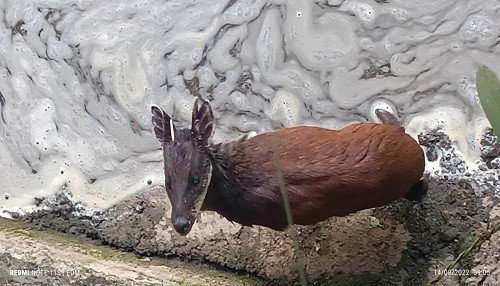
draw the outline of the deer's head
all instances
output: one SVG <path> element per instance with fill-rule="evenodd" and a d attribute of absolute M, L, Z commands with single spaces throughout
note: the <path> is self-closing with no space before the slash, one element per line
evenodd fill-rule
<path fill-rule="evenodd" d="M 164 158 L 165 187 L 172 206 L 171 220 L 176 231 L 182 235 L 188 234 L 200 212 L 206 195 L 212 174 L 212 164 L 209 155 L 209 142 L 213 129 L 213 115 L 211 107 L 207 101 L 197 98 L 194 104 L 191 128 L 177 130 L 172 119 L 160 108 L 156 106 L 151 106 L 152 120 L 155 135 L 162 145 Z"/>

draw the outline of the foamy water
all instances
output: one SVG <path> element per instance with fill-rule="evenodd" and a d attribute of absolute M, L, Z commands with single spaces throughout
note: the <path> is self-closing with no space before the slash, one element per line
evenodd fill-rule
<path fill-rule="evenodd" d="M 484 63 L 500 75 L 500 2 L 494 0 L 390 1 L 314 1 L 310 0 L 268 1 L 259 0 L 139 1 L 4 0 L 0 2 L 0 80 L 1 102 L 0 143 L 0 211 L 32 207 L 35 197 L 49 196 L 66 185 L 75 199 L 95 208 L 106 208 L 128 195 L 152 185 L 163 184 L 162 153 L 150 130 L 150 104 L 158 104 L 177 119 L 179 126 L 188 126 L 193 99 L 184 81 L 199 78 L 202 96 L 210 99 L 217 121 L 214 142 L 237 139 L 245 133 L 259 133 L 283 126 L 312 124 L 337 129 L 354 122 L 374 120 L 373 109 L 381 107 L 398 113 L 410 134 L 416 138 L 422 130 L 442 127 L 470 169 L 476 169 L 481 135 L 489 125 L 478 102 L 475 86 L 475 70 Z M 434 174 L 436 164 L 428 164 L 428 171 Z"/>

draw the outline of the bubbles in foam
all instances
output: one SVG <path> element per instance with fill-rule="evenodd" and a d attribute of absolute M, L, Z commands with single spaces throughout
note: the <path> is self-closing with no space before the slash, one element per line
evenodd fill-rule
<path fill-rule="evenodd" d="M 65 43 L 58 40 L 53 36 L 49 36 L 51 37 L 48 37 L 47 46 L 47 56 L 53 59 L 70 59 L 73 55 L 72 49 Z"/>
<path fill-rule="evenodd" d="M 285 127 L 298 125 L 300 122 L 300 111 L 301 105 L 299 101 L 295 95 L 291 93 L 287 92 L 283 90 L 279 90 L 276 94 L 271 103 L 270 108 L 265 111 L 266 116 L 273 120 L 280 122 Z"/>
<path fill-rule="evenodd" d="M 391 13 L 398 22 L 404 22 L 408 21 L 410 17 L 408 11 L 404 9 L 398 8 L 391 8 L 390 11 Z"/>
<path fill-rule="evenodd" d="M 488 17 L 483 14 L 476 14 L 470 15 L 466 21 L 462 26 L 459 31 L 460 38 L 467 46 L 471 47 L 484 48 L 488 48 L 494 44 L 495 44 L 500 34 L 500 24 L 498 21 L 494 21 L 492 17 L 497 17 L 499 16 L 494 16 L 489 13 L 492 16 Z"/>
<path fill-rule="evenodd" d="M 5 3 L 5 20 L 0 26 L 0 89 L 4 98 L 0 128 L 0 181 L 3 188 L 11 190 L 8 204 L 0 199 L 0 209 L 31 205 L 35 194 L 51 195 L 64 184 L 83 202 L 101 207 L 107 207 L 123 197 L 148 187 L 147 181 L 161 184 L 162 166 L 158 143 L 151 133 L 149 109 L 151 104 L 158 104 L 175 119 L 179 127 L 189 126 L 194 97 L 186 88 L 183 80 L 199 77 L 202 96 L 210 99 L 217 121 L 214 141 L 235 139 L 248 132 L 260 133 L 276 127 L 307 124 L 338 128 L 373 117 L 374 108 L 387 108 L 402 115 L 410 133 L 415 136 L 422 130 L 439 126 L 447 133 L 468 167 L 473 168 L 478 155 L 477 141 L 488 125 L 477 101 L 474 83 L 474 71 L 480 63 L 499 62 L 499 51 L 494 46 L 500 33 L 497 18 L 500 9 L 495 0 L 479 1 L 472 6 L 466 0 L 376 2 L 372 1 L 328 1 L 329 6 L 309 0 L 235 1 L 226 10 L 225 1 L 97 1 L 78 1 L 72 4 L 61 0 L 46 2 L 21 0 Z M 25 23 L 14 29 L 21 19 Z"/>
<path fill-rule="evenodd" d="M 285 40 L 287 47 L 298 59 L 303 66 L 309 69 L 316 70 L 326 70 L 336 67 L 346 65 L 354 65 L 357 60 L 355 56 L 358 52 L 357 38 L 354 32 L 354 26 L 351 18 L 341 13 L 332 13 L 329 22 L 329 26 L 317 26 L 314 22 L 314 17 L 312 9 L 314 3 L 306 0 L 287 1 L 287 16 L 284 22 L 284 30 Z M 297 17 L 297 11 L 301 11 L 301 16 Z"/>
<path fill-rule="evenodd" d="M 369 27 L 373 27 L 373 23 L 376 19 L 378 15 L 372 5 L 369 4 L 364 2 L 356 1 L 344 1 L 340 7 L 341 12 L 342 11 L 349 11 L 355 14 L 360 21 L 365 25 Z"/>

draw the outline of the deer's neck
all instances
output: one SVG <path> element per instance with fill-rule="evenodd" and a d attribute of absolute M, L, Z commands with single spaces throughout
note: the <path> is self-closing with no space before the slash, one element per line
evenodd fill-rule
<path fill-rule="evenodd" d="M 210 210 L 215 211 L 222 215 L 231 219 L 233 214 L 237 213 L 241 202 L 239 199 L 244 191 L 235 179 L 233 172 L 230 170 L 229 161 L 231 143 L 219 144 L 211 147 L 211 160 L 213 167 L 212 176 L 204 202 L 203 206 L 203 210 Z"/>
<path fill-rule="evenodd" d="M 268 181 L 269 176 L 265 176 L 264 172 L 258 165 L 248 164 L 248 158 L 245 157 L 246 152 L 265 152 L 264 157 L 268 153 L 265 148 L 256 151 L 255 148 L 249 148 L 248 145 L 253 146 L 252 142 L 248 142 L 245 136 L 242 139 L 225 144 L 213 146 L 211 152 L 213 168 L 212 177 L 205 199 L 203 206 L 203 210 L 208 210 L 215 211 L 229 220 L 245 225 L 260 225 L 267 226 L 273 229 L 280 230 L 284 228 L 287 224 L 280 194 L 273 182 Z"/>

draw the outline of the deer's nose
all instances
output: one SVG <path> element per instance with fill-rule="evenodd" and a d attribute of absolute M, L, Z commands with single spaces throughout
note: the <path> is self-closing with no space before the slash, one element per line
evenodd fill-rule
<path fill-rule="evenodd" d="M 190 223 L 188 219 L 184 217 L 180 217 L 173 219 L 172 223 L 174 227 L 174 228 L 178 233 L 182 235 L 186 235 L 190 230 Z"/>

